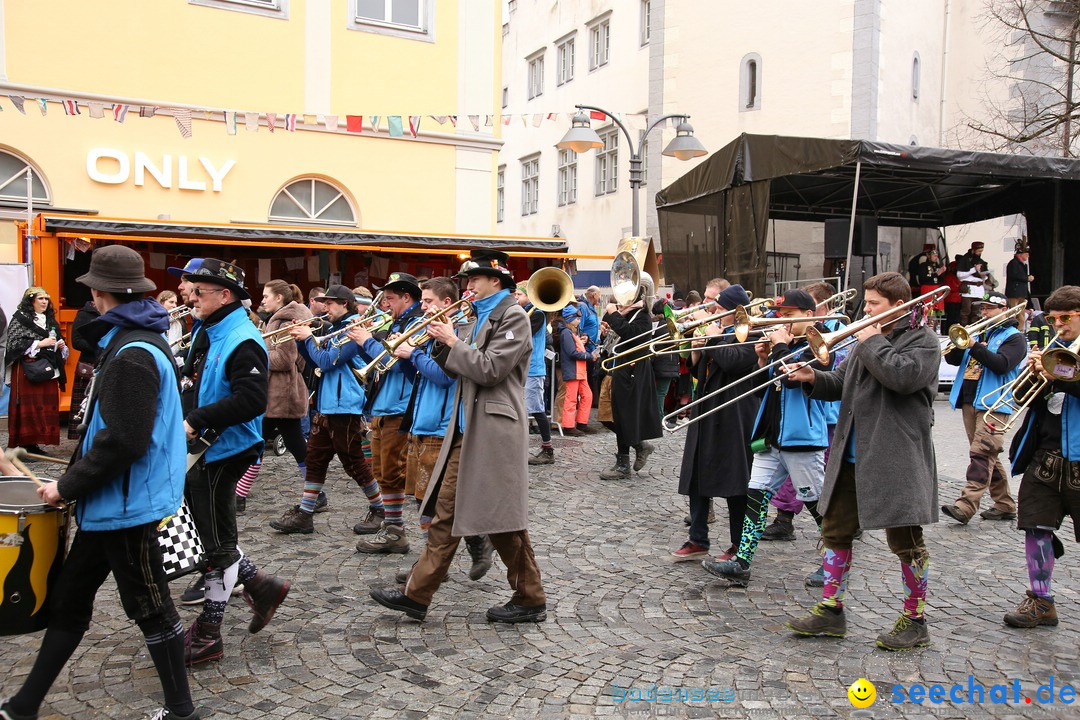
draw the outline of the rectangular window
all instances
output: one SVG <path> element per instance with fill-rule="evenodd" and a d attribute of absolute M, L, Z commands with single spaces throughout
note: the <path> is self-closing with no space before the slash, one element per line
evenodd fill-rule
<path fill-rule="evenodd" d="M 350 28 L 408 38 L 433 40 L 433 16 L 435 4 L 433 0 L 351 0 L 353 10 Z"/>
<path fill-rule="evenodd" d="M 521 203 L 523 216 L 534 214 L 538 213 L 538 197 L 539 155 L 521 161 L 522 169 L 522 192 Z"/>
<path fill-rule="evenodd" d="M 595 195 L 602 195 L 616 192 L 617 188 L 618 129 L 613 127 L 597 132 L 604 146 L 596 151 Z"/>
<path fill-rule="evenodd" d="M 575 37 L 570 37 L 557 45 L 557 85 L 562 85 L 572 80 L 574 76 L 575 52 Z"/>
<path fill-rule="evenodd" d="M 590 26 L 590 71 L 607 64 L 609 60 L 610 42 L 610 17 Z"/>
<path fill-rule="evenodd" d="M 649 43 L 651 32 L 651 0 L 641 0 L 641 36 L 640 41 L 641 45 L 645 45 Z"/>
<path fill-rule="evenodd" d="M 528 60 L 528 99 L 532 99 L 543 94 L 544 78 L 544 57 L 542 53 Z"/>
<path fill-rule="evenodd" d="M 565 206 L 576 202 L 577 192 L 577 155 L 571 150 L 560 150 L 558 156 L 558 206 Z"/>
<path fill-rule="evenodd" d="M 505 165 L 498 167 L 497 176 L 497 196 L 496 200 L 497 218 L 497 222 L 503 222 L 505 214 Z"/>
<path fill-rule="evenodd" d="M 188 0 L 189 4 L 220 9 L 235 11 L 284 19 L 288 19 L 288 8 L 289 0 Z"/>

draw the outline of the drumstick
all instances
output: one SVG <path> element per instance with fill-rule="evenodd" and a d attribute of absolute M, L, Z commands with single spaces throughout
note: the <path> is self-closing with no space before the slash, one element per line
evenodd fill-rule
<path fill-rule="evenodd" d="M 27 452 L 23 452 L 20 456 L 34 460 L 38 460 L 48 462 L 65 465 L 69 465 L 70 461 L 60 458 Z"/>
<path fill-rule="evenodd" d="M 8 458 L 12 464 L 28 477 L 35 482 L 38 487 L 43 487 L 44 485 L 42 481 L 28 468 L 25 465 L 20 459 L 13 454 L 8 454 Z"/>

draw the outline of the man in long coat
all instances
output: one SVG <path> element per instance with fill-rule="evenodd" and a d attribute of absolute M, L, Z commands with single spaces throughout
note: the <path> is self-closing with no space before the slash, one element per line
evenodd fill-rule
<path fill-rule="evenodd" d="M 434 594 L 446 576 L 461 537 L 487 534 L 507 569 L 507 579 L 514 593 L 510 601 L 487 611 L 489 621 L 510 623 L 546 621 L 546 598 L 528 532 L 528 443 L 524 391 L 531 351 L 530 321 L 510 291 L 516 286 L 507 265 L 506 253 L 478 249 L 458 274 L 468 278 L 468 290 L 474 292 L 475 322 L 458 326 L 460 335 L 455 335 L 453 325 L 431 322 L 427 331 L 438 344 L 431 355 L 458 383 L 451 420 L 422 505 L 421 515 L 433 516 L 424 550 L 402 588 L 373 589 L 370 594 L 377 603 L 422 621 Z"/>
<path fill-rule="evenodd" d="M 881 315 L 884 322 L 867 326 L 855 334 L 859 342 L 839 370 L 825 372 L 804 367 L 792 374 L 817 400 L 842 400 L 819 506 L 823 516 L 822 535 L 825 549 L 823 598 L 806 617 L 790 621 L 787 626 L 797 634 L 842 637 L 847 633 L 843 602 L 852 557 L 852 540 L 857 529 L 885 529 L 889 548 L 900 558 L 905 594 L 903 610 L 893 629 L 878 636 L 877 645 L 883 649 L 900 650 L 930 644 L 924 614 L 929 560 L 921 526 L 937 521 L 937 473 L 932 435 L 933 407 L 940 356 L 939 338 L 926 326 L 922 308 L 895 318 L 884 314 L 910 300 L 910 284 L 899 273 L 883 273 L 865 281 L 865 310 L 872 318 Z"/>
<path fill-rule="evenodd" d="M 711 497 L 726 498 L 729 514 L 730 554 L 734 553 L 741 537 L 752 458 L 750 436 L 761 399 L 751 394 L 721 411 L 713 412 L 700 420 L 695 419 L 751 388 L 753 384 L 737 382 L 757 368 L 758 362 L 753 343 L 734 343 L 734 335 L 722 331 L 714 323 L 707 331 L 707 344 L 691 353 L 692 370 L 698 382 L 697 393 L 700 399 L 728 385 L 732 388 L 692 407 L 679 478 L 679 493 L 689 496 L 691 522 L 688 541 L 672 554 L 677 562 L 707 556 L 710 546 L 707 518 Z M 722 291 L 717 298 L 719 307 L 726 311 L 749 303 L 749 298 L 742 286 L 734 285 Z M 719 321 L 727 328 L 732 326 L 733 316 L 729 314 Z"/>

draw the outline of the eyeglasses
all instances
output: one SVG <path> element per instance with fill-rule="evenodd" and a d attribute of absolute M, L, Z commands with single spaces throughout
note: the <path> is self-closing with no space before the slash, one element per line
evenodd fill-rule
<path fill-rule="evenodd" d="M 1048 322 L 1052 324 L 1068 324 L 1075 318 L 1079 316 L 1077 314 L 1065 313 L 1066 314 L 1050 315 L 1046 315 L 1045 317 Z"/>
<path fill-rule="evenodd" d="M 222 288 L 207 289 L 195 287 L 190 291 L 195 297 L 200 297 L 206 294 L 222 292 L 226 289 Z"/>

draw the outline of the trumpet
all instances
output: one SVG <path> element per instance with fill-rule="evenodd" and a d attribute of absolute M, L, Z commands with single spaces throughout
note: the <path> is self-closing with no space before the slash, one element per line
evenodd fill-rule
<path fill-rule="evenodd" d="M 459 300 L 426 317 L 420 322 L 414 324 L 392 340 L 385 342 L 383 351 L 362 368 L 352 370 L 360 382 L 366 384 L 371 378 L 373 373 L 384 372 L 394 365 L 399 359 L 394 354 L 397 348 L 407 342 L 418 347 L 431 339 L 425 328 L 433 322 L 440 321 L 455 323 L 462 321 L 472 313 L 471 301 L 475 293 L 466 292 Z M 382 361 L 389 355 L 385 363 Z"/>
<path fill-rule="evenodd" d="M 1026 311 L 1026 301 L 992 318 L 988 318 L 968 326 L 953 325 L 949 330 L 948 337 L 941 354 L 945 355 L 954 350 L 966 350 L 973 345 L 978 335 L 985 333 L 1017 317 Z"/>
<path fill-rule="evenodd" d="M 188 332 L 170 345 L 170 349 L 174 348 L 178 351 L 185 352 L 189 349 L 191 342 L 191 337 L 192 333 Z"/>
<path fill-rule="evenodd" d="M 366 313 L 334 331 L 320 336 L 315 336 L 311 338 L 317 349 L 321 349 L 323 345 L 329 344 L 330 347 L 339 348 L 351 341 L 346 334 L 356 328 L 364 327 L 370 332 L 392 318 L 391 313 L 378 310 L 371 314 Z"/>
<path fill-rule="evenodd" d="M 328 316 L 325 313 L 280 327 L 275 330 L 262 334 L 262 338 L 271 346 L 279 346 L 293 341 L 293 338 L 287 333 L 295 328 L 307 325 L 311 325 L 313 330 L 318 329 L 325 325 Z"/>
<path fill-rule="evenodd" d="M 182 319 L 192 314 L 193 308 L 187 305 L 179 305 L 168 311 L 169 318 L 170 322 Z"/>
<path fill-rule="evenodd" d="M 983 420 L 990 432 L 999 434 L 1008 433 L 1021 414 L 1035 398 L 1041 395 L 1052 381 L 1073 382 L 1080 380 L 1080 337 L 1065 347 L 1052 347 L 1061 335 L 1059 331 L 1051 340 L 1037 364 L 1033 359 L 1013 381 L 984 395 L 979 402 L 989 408 L 983 415 Z M 993 415 L 1008 410 L 1009 417 L 1001 423 Z M 997 396 L 992 405 L 987 399 Z"/>

